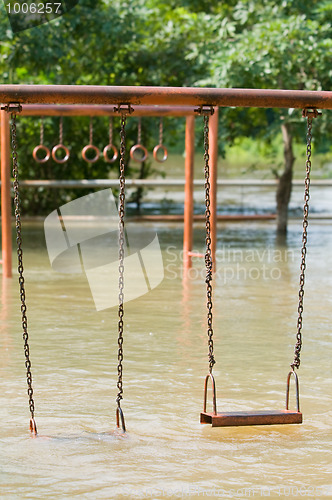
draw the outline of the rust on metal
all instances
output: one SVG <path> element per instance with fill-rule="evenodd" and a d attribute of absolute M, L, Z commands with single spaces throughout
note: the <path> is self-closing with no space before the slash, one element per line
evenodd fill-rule
<path fill-rule="evenodd" d="M 213 413 L 210 414 L 217 417 L 217 409 L 216 390 L 216 386 L 214 377 L 211 371 L 210 372 L 205 378 L 204 389 L 204 398 L 203 413 L 207 415 L 207 409 L 206 411 L 207 405 L 207 395 L 208 381 L 211 380 L 212 393 L 213 399 Z"/>
<path fill-rule="evenodd" d="M 12 212 L 11 189 L 11 162 L 10 139 L 9 116 L 6 111 L 2 110 L 0 114 L 1 116 L 0 144 L 1 154 L 1 224 L 2 232 L 1 236 L 2 244 L 2 260 L 0 263 L 3 267 L 2 273 L 5 278 L 12 278 L 12 239 L 11 216 Z"/>
<path fill-rule="evenodd" d="M 132 105 L 175 105 L 194 106 L 207 105 L 225 107 L 234 106 L 238 107 L 289 108 L 309 108 L 332 109 L 332 91 L 326 91 L 286 90 L 272 89 L 206 88 L 179 87 L 110 86 L 78 85 L 0 85 L 0 102 L 6 104 L 12 102 L 27 104 L 109 104 L 120 105 L 124 103 Z"/>
<path fill-rule="evenodd" d="M 137 162 L 142 163 L 146 160 L 148 156 L 148 152 L 146 148 L 141 144 L 135 144 L 130 150 L 130 155 L 131 159 Z M 138 155 L 135 153 L 140 152 Z"/>
<path fill-rule="evenodd" d="M 164 162 L 166 161 L 168 157 L 168 153 L 167 149 L 163 144 L 163 121 L 162 117 L 160 117 L 159 130 L 159 141 L 158 145 L 155 146 L 153 150 L 153 156 L 156 161 L 160 163 Z M 162 152 L 162 156 L 159 155 L 160 150 Z"/>
<path fill-rule="evenodd" d="M 33 150 L 33 152 L 32 154 L 35 161 L 39 163 L 44 163 L 48 161 L 50 157 L 50 151 L 47 147 L 42 144 L 38 144 Z M 39 157 L 38 154 L 41 150 L 44 154 L 44 156 L 43 157 Z"/>
<path fill-rule="evenodd" d="M 58 144 L 52 148 L 52 153 L 51 153 L 53 160 L 57 163 L 62 164 L 66 162 L 69 158 L 70 157 L 70 153 L 68 148 L 62 144 Z M 62 159 L 57 156 L 57 152 L 63 148 L 65 155 Z"/>
<path fill-rule="evenodd" d="M 123 412 L 120 406 L 119 405 L 116 409 L 116 423 L 117 429 L 121 429 L 125 434 L 126 430 L 125 421 Z"/>
<path fill-rule="evenodd" d="M 36 423 L 34 417 L 31 417 L 30 420 L 30 432 L 35 436 L 37 436 L 38 432 L 37 434 L 37 428 Z"/>
<path fill-rule="evenodd" d="M 155 146 L 153 150 L 153 156 L 156 161 L 160 163 L 164 162 L 166 161 L 168 157 L 168 153 L 167 149 L 164 145 L 160 144 L 159 144 Z M 158 156 L 160 151 L 162 152 L 162 157 L 160 157 Z"/>
<path fill-rule="evenodd" d="M 263 425 L 290 424 L 299 424 L 303 422 L 302 413 L 289 410 L 271 411 L 273 410 L 267 410 L 263 411 L 245 411 L 216 413 L 218 414 L 202 412 L 200 416 L 200 422 L 203 424 L 212 424 L 212 427 L 240 426 Z"/>
<path fill-rule="evenodd" d="M 45 104 L 25 104 L 22 110 L 22 116 L 117 116 L 119 113 L 118 109 L 115 104 L 105 105 L 90 105 L 86 104 L 82 105 L 75 104 L 71 105 Z M 194 106 L 164 106 L 144 105 L 142 106 L 136 106 L 134 112 L 135 116 L 142 116 L 157 117 L 164 116 L 180 117 L 191 116 L 196 114 Z"/>
<path fill-rule="evenodd" d="M 214 107 L 211 105 L 200 105 L 199 107 L 195 109 L 195 113 L 199 115 L 208 115 L 212 116 L 214 113 Z"/>
<path fill-rule="evenodd" d="M 323 114 L 320 112 L 315 108 L 309 109 L 311 108 L 304 108 L 302 112 L 302 117 L 308 117 L 315 118 Z"/>
<path fill-rule="evenodd" d="M 90 163 L 94 163 L 99 160 L 100 152 L 98 148 L 92 144 L 87 144 L 82 150 L 82 157 L 86 162 Z M 94 152 L 94 156 L 93 157 L 89 157 L 87 154 L 88 151 L 92 151 Z"/>
<path fill-rule="evenodd" d="M 296 395 L 296 401 L 297 411 L 299 414 L 300 410 L 299 389 L 299 382 L 297 374 L 294 369 L 293 367 L 292 370 L 288 373 L 286 387 L 286 410 L 289 410 L 289 403 L 290 385 L 290 381 L 292 374 L 294 377 Z"/>
<path fill-rule="evenodd" d="M 186 116 L 185 143 L 185 177 L 184 194 L 185 198 L 184 203 L 184 211 L 183 218 L 184 222 L 183 239 L 183 260 L 184 270 L 188 270 L 192 264 L 192 260 L 189 254 L 192 250 L 193 238 L 194 203 L 194 165 L 195 143 L 195 116 Z"/>
<path fill-rule="evenodd" d="M 111 143 L 107 145 L 106 145 L 103 150 L 103 156 L 106 162 L 109 163 L 114 163 L 118 157 L 118 151 L 116 147 L 112 144 Z M 112 152 L 112 157 L 109 157 L 109 152 Z"/>

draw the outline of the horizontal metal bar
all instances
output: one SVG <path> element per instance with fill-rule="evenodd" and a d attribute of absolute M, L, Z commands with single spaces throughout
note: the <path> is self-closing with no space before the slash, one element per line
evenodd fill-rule
<path fill-rule="evenodd" d="M 119 116 L 118 112 L 114 111 L 115 103 L 114 104 L 104 105 L 91 105 L 87 104 L 81 105 L 36 104 L 27 104 L 23 107 L 21 115 L 26 116 Z M 164 116 L 181 117 L 195 115 L 195 106 L 153 106 L 136 106 L 134 110 L 134 116 L 144 116 L 157 117 Z"/>
<path fill-rule="evenodd" d="M 104 188 L 119 187 L 119 179 L 84 179 L 82 180 L 21 180 L 19 184 L 23 187 L 39 188 L 37 187 L 54 188 Z M 126 179 L 126 187 L 185 187 L 185 179 Z M 218 179 L 217 182 L 218 187 L 270 187 L 277 186 L 278 180 L 242 180 Z M 311 186 L 316 187 L 332 187 L 332 179 L 330 180 L 311 180 Z M 194 187 L 204 187 L 204 179 L 194 179 Z M 296 187 L 303 187 L 304 183 L 302 180 L 293 180 L 292 185 Z"/>
<path fill-rule="evenodd" d="M 283 90 L 271 89 L 239 89 L 235 88 L 223 89 L 219 88 L 167 87 L 113 86 L 61 85 L 0 85 L 0 102 L 5 104 L 13 102 L 24 104 L 120 104 L 142 105 L 197 106 L 204 104 L 224 107 L 228 106 L 276 108 L 307 108 L 332 109 L 332 91 Z"/>

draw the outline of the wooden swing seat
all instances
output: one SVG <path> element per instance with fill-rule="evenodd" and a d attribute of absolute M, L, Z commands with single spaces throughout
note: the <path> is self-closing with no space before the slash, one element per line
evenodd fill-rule
<path fill-rule="evenodd" d="M 302 423 L 302 413 L 300 412 L 299 393 L 299 383 L 297 375 L 293 369 L 288 373 L 286 387 L 286 408 L 283 410 L 256 410 L 248 411 L 226 412 L 217 412 L 216 384 L 212 373 L 208 374 L 205 379 L 204 390 L 204 402 L 203 411 L 200 415 L 200 424 L 212 424 L 212 427 L 225 427 L 240 426 L 263 425 L 298 424 Z M 289 402 L 290 380 L 292 375 L 294 375 L 296 395 L 296 403 L 297 407 L 296 411 L 289 409 Z M 213 412 L 206 412 L 207 404 L 207 388 L 209 379 L 212 385 L 213 405 Z"/>
<path fill-rule="evenodd" d="M 212 427 L 242 426 L 261 425 L 288 424 L 298 424 L 302 423 L 302 413 L 297 411 L 288 410 L 275 411 L 271 410 L 255 411 L 222 412 L 213 413 L 203 412 L 200 415 L 200 420 L 201 424 L 212 424 Z"/>

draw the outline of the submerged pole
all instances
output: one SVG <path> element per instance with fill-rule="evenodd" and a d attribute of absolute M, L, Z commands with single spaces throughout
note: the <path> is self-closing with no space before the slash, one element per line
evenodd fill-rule
<path fill-rule="evenodd" d="M 188 116 L 186 119 L 185 146 L 185 188 L 184 192 L 185 196 L 184 205 L 184 225 L 183 248 L 183 266 L 185 271 L 190 268 L 192 264 L 192 259 L 190 253 L 192 251 L 193 231 L 193 219 L 194 201 L 193 197 L 194 183 L 194 162 L 195 140 L 195 116 Z"/>
<path fill-rule="evenodd" d="M 209 145 L 210 167 L 210 205 L 211 217 L 210 221 L 211 227 L 211 253 L 214 272 L 216 269 L 216 260 L 215 262 L 216 254 L 217 232 L 217 176 L 218 154 L 218 109 L 217 106 L 214 110 L 214 114 L 209 117 Z"/>
<path fill-rule="evenodd" d="M 10 139 L 9 114 L 5 111 L 1 111 L 1 138 L 0 142 L 1 154 L 1 214 L 2 236 L 2 254 L 3 276 L 6 278 L 12 278 L 12 247 L 11 214 L 11 189 L 10 170 L 11 166 L 10 149 Z"/>

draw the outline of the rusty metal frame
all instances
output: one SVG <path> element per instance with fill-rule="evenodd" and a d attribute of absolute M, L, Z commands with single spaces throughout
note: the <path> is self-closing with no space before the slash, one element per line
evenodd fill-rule
<path fill-rule="evenodd" d="M 212 106 L 227 107 L 231 106 L 238 107 L 292 108 L 307 108 L 332 109 L 332 91 L 283 90 L 275 89 L 204 88 L 194 87 L 161 87 L 70 85 L 0 85 L 0 102 L 4 104 L 15 102 L 25 104 L 97 104 L 101 105 L 112 104 L 188 106 L 210 105 Z"/>
<path fill-rule="evenodd" d="M 112 116 L 118 114 L 116 107 L 123 105 L 128 107 L 135 106 L 135 116 L 186 116 L 188 127 L 197 107 L 206 106 L 225 107 L 302 108 L 332 109 L 332 91 L 283 90 L 269 89 L 239 89 L 171 87 L 105 86 L 69 85 L 0 85 L 0 101 L 2 110 L 7 110 L 9 103 L 23 104 L 22 116 Z M 185 209 L 185 239 L 184 243 L 185 255 L 185 267 L 191 267 L 191 253 L 192 237 L 191 230 L 187 226 L 192 225 L 192 217 Z M 3 263 L 6 276 L 11 277 L 11 242 L 8 229 L 8 216 L 6 216 L 7 224 L 6 237 L 7 245 L 2 245 L 3 253 Z M 188 158 L 186 162 L 186 177 L 190 182 L 184 198 L 189 207 L 192 203 L 193 192 L 192 161 Z M 9 197 L 4 194 L 4 182 L 8 186 L 9 172 L 9 156 L 6 150 L 6 155 L 2 154 L 2 199 Z M 211 138 L 217 134 L 217 119 L 211 121 Z M 213 152 L 212 164 L 213 175 L 216 175 L 217 150 Z M 189 148 L 189 157 L 193 155 L 194 148 L 192 143 Z M 3 133 L 3 146 L 8 141 Z M 215 216 L 212 224 L 215 232 Z M 213 241 L 213 253 L 215 249 L 215 241 Z M 216 177 L 213 181 L 216 189 Z M 214 198 L 212 204 L 217 205 Z M 2 124 L 5 120 L 3 115 Z M 214 215 L 215 206 L 212 211 Z"/>

